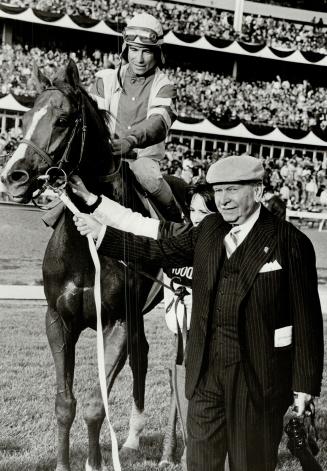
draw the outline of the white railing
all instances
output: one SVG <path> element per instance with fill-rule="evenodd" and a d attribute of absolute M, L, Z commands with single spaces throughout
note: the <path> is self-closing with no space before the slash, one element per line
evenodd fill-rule
<path fill-rule="evenodd" d="M 298 211 L 291 210 L 287 210 L 286 217 L 287 220 L 294 219 L 299 219 L 300 221 L 304 220 L 313 221 L 320 221 L 319 224 L 318 229 L 320 232 L 323 231 L 323 228 L 327 220 L 327 212 L 322 212 L 318 213 L 314 212 L 298 210 Z"/>

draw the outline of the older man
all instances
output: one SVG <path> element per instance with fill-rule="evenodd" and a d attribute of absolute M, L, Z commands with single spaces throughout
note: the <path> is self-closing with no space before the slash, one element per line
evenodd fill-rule
<path fill-rule="evenodd" d="M 278 448 L 283 429 L 283 417 L 294 396 L 298 415 L 303 414 L 307 401 L 320 393 L 323 363 L 323 324 L 318 293 L 314 250 L 309 239 L 292 225 L 274 216 L 261 205 L 263 170 L 261 161 L 249 156 L 234 156 L 218 161 L 209 168 L 206 180 L 214 187 L 216 204 L 220 213 L 206 217 L 199 226 L 180 236 L 156 241 L 107 228 L 98 251 L 115 258 L 148 261 L 166 267 L 193 265 L 193 307 L 186 363 L 186 394 L 189 400 L 187 471 L 223 471 L 227 451 L 232 471 L 272 471 L 276 468 Z M 90 222 L 89 218 L 82 216 L 75 222 L 83 235 Z"/>

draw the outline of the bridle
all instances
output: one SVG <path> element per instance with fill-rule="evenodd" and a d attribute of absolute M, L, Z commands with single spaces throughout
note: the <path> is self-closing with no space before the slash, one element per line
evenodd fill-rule
<path fill-rule="evenodd" d="M 85 104 L 81 94 L 81 99 L 78 104 L 77 109 L 78 116 L 76 118 L 73 124 L 71 132 L 67 145 L 63 154 L 56 166 L 61 169 L 64 165 L 64 164 L 69 162 L 69 157 L 71 150 L 72 144 L 78 131 L 81 130 L 81 143 L 78 162 L 74 168 L 69 172 L 68 177 L 72 175 L 77 170 L 81 163 L 83 157 L 87 130 L 85 111 Z M 50 168 L 54 163 L 54 156 L 50 154 L 48 150 L 50 145 L 51 138 L 51 134 L 50 134 L 46 150 L 41 149 L 37 144 L 27 139 L 23 138 L 21 142 L 32 148 L 43 160 Z M 56 90 L 60 92 L 70 100 L 71 99 L 68 95 L 66 91 L 58 87 L 50 87 L 45 90 L 47 91 Z"/>
<path fill-rule="evenodd" d="M 44 151 L 36 144 L 30 140 L 23 138 L 21 142 L 34 150 L 34 151 L 49 167 L 45 175 L 39 176 L 37 180 L 44 181 L 43 185 L 33 194 L 32 200 L 34 204 L 42 209 L 45 209 L 35 201 L 48 187 L 55 191 L 63 190 L 67 184 L 70 177 L 77 172 L 83 159 L 85 144 L 87 133 L 85 103 L 81 90 L 78 95 L 77 110 L 77 115 L 71 127 L 71 131 L 69 137 L 64 153 L 57 163 L 54 165 L 55 157 L 48 152 L 52 134 L 50 134 L 47 147 Z M 76 136 L 80 131 L 81 135 L 81 141 L 79 153 L 79 157 L 75 166 L 68 172 L 64 170 L 65 164 L 69 163 L 72 145 Z M 108 183 L 114 180 L 121 169 L 122 159 L 120 159 L 118 167 L 112 173 L 98 177 L 100 182 Z M 51 86 L 44 91 L 58 91 L 64 95 L 71 101 L 71 96 L 63 89 L 56 86 Z M 61 183 L 57 185 L 55 179 L 61 179 Z"/>

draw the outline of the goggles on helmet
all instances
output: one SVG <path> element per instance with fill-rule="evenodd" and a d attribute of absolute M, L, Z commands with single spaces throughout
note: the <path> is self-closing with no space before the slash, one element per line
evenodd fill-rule
<path fill-rule="evenodd" d="M 139 43 L 144 45 L 155 46 L 161 45 L 163 41 L 163 35 L 159 36 L 156 32 L 151 29 L 147 28 L 130 27 L 126 27 L 126 28 L 123 34 L 124 41 L 127 43 Z"/>

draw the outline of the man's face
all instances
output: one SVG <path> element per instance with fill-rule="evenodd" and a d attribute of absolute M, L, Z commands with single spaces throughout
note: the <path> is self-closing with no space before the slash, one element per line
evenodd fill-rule
<path fill-rule="evenodd" d="M 152 69 L 156 65 L 156 61 L 155 56 L 153 49 L 145 46 L 139 45 L 128 45 L 128 61 L 132 70 L 135 75 L 142 76 Z"/>
<path fill-rule="evenodd" d="M 262 188 L 260 185 L 248 184 L 217 184 L 213 186 L 215 198 L 215 202 L 218 210 L 225 221 L 231 224 L 241 224 L 245 222 L 257 208 L 262 195 Z"/>

